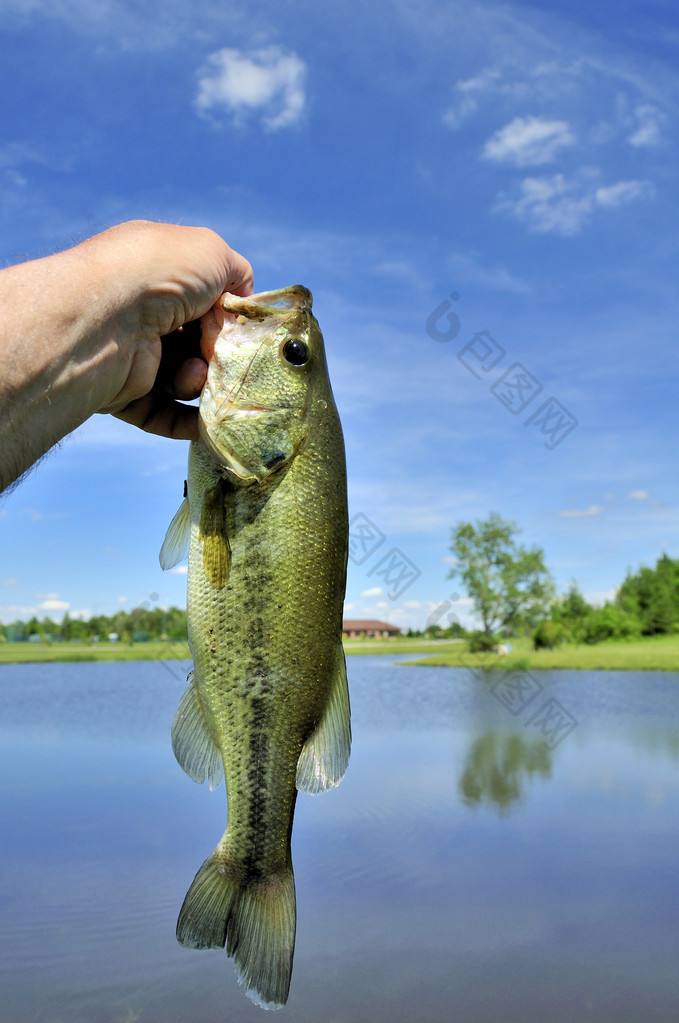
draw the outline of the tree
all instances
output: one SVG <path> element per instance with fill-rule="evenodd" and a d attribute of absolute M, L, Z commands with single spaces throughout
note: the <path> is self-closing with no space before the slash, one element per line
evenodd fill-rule
<path fill-rule="evenodd" d="M 457 562 L 448 575 L 462 580 L 482 622 L 485 635 L 489 638 L 500 626 L 512 634 L 521 628 L 534 627 L 538 620 L 545 617 L 545 611 L 554 594 L 553 582 L 544 562 L 544 552 L 537 547 L 527 548 L 517 545 L 515 538 L 520 532 L 514 522 L 503 520 L 497 513 L 491 513 L 487 521 L 457 524 L 452 534 L 451 551 L 455 554 Z"/>
<path fill-rule="evenodd" d="M 568 592 L 561 598 L 560 605 L 560 612 L 563 619 L 568 622 L 575 621 L 579 621 L 585 618 L 592 610 L 591 606 L 577 588 L 574 582 L 572 582 Z"/>
<path fill-rule="evenodd" d="M 633 638 L 639 635 L 641 631 L 641 624 L 638 619 L 630 615 L 619 606 L 608 601 L 601 607 L 593 607 L 589 615 L 583 620 L 577 637 L 588 644 L 594 644 L 612 639 L 626 639 Z"/>
<path fill-rule="evenodd" d="M 629 572 L 619 589 L 616 598 L 616 604 L 628 614 L 633 616 L 641 622 L 643 633 L 649 635 L 672 632 L 679 623 L 679 560 L 672 560 L 665 553 L 657 562 L 654 570 L 643 565 L 635 574 Z"/>
<path fill-rule="evenodd" d="M 568 592 L 555 600 L 551 607 L 550 620 L 563 637 L 568 641 L 579 642 L 583 640 L 586 631 L 586 624 L 595 610 L 585 599 L 578 589 L 574 581 L 571 581 Z"/>

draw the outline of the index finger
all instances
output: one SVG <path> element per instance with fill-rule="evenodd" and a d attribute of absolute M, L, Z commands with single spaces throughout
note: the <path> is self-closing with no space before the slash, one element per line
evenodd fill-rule
<path fill-rule="evenodd" d="M 183 404 L 167 395 L 156 392 L 152 392 L 132 402 L 122 410 L 113 414 L 118 418 L 138 427 L 146 432 L 177 440 L 199 440 L 198 407 Z"/>
<path fill-rule="evenodd" d="M 253 270 L 248 260 L 235 250 L 227 246 L 228 252 L 228 257 L 226 261 L 226 266 L 228 273 L 228 277 L 222 292 L 230 292 L 245 297 L 253 294 Z"/>

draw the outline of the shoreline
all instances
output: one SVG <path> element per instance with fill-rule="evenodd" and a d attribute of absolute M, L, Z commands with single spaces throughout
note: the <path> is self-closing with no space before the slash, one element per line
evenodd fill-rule
<path fill-rule="evenodd" d="M 551 650 L 534 651 L 528 639 L 511 640 L 511 652 L 505 655 L 469 653 L 465 643 L 458 640 L 429 640 L 407 639 L 351 640 L 344 643 L 346 656 L 379 655 L 393 657 L 395 665 L 414 667 L 451 667 L 511 671 L 550 670 L 591 670 L 679 672 L 679 635 L 664 635 L 625 641 L 610 640 L 596 645 L 574 644 Z M 0 644 L 0 664 L 80 663 L 143 661 L 191 661 L 188 643 L 181 641 L 151 641 L 129 645 L 115 644 L 52 643 L 46 644 L 12 643 Z"/>

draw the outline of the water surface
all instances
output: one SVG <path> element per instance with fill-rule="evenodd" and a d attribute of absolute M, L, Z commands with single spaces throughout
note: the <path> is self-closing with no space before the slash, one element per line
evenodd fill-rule
<path fill-rule="evenodd" d="M 339 790 L 298 800 L 293 845 L 298 901 L 298 935 L 290 1001 L 276 1018 L 323 1023 L 426 1021 L 596 1023 L 675 1023 L 679 1011 L 679 674 L 531 672 L 531 689 L 511 688 L 512 678 L 479 679 L 466 670 L 393 667 L 388 657 L 349 658 L 354 730 L 353 761 Z M 202 1023 L 263 1020 L 263 1012 L 247 1001 L 223 952 L 185 951 L 174 939 L 176 916 L 191 878 L 223 832 L 225 795 L 191 783 L 174 761 L 168 740 L 171 721 L 184 684 L 178 666 L 145 663 L 16 665 L 0 667 L 0 975 L 3 1022 L 10 1023 Z"/>

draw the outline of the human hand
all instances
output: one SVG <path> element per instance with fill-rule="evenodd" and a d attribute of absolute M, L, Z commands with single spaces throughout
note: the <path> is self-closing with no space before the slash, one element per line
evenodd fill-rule
<path fill-rule="evenodd" d="M 198 409 L 180 403 L 197 397 L 204 384 L 208 367 L 200 356 L 200 317 L 208 312 L 225 291 L 244 296 L 252 293 L 252 270 L 249 263 L 209 229 L 137 221 L 123 224 L 92 238 L 78 247 L 85 256 L 107 266 L 110 275 L 112 265 L 119 266 L 113 316 L 118 328 L 120 350 L 117 378 L 113 380 L 111 398 L 98 411 L 108 412 L 147 431 L 177 439 L 198 439 Z"/>

